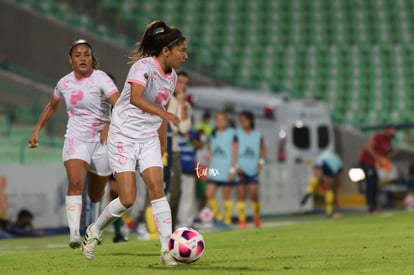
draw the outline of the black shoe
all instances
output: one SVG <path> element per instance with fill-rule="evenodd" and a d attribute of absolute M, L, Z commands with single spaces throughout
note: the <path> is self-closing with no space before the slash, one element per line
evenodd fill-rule
<path fill-rule="evenodd" d="M 127 241 L 124 237 L 120 235 L 117 235 L 113 237 L 113 241 L 114 243 L 125 242 Z"/>

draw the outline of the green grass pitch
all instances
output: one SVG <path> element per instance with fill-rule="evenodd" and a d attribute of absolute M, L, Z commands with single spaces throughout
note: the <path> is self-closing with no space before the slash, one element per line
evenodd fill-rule
<path fill-rule="evenodd" d="M 159 264 L 159 241 L 137 241 L 132 233 L 130 242 L 114 244 L 111 241 L 112 234 L 105 234 L 103 244 L 98 247 L 96 257 L 91 261 L 86 260 L 79 251 L 74 251 L 66 247 L 67 235 L 33 239 L 0 240 L 0 274 L 165 274 L 329 274 L 414 274 L 414 213 L 396 211 L 374 216 L 363 214 L 344 215 L 341 220 L 329 220 L 314 216 L 288 217 L 271 220 L 275 223 L 286 223 L 282 226 L 264 227 L 260 229 L 234 230 L 230 231 L 203 233 L 206 243 L 206 251 L 198 262 L 187 265 L 183 264 L 173 267 L 164 267 Z M 285 221 L 292 221 L 291 225 Z"/>

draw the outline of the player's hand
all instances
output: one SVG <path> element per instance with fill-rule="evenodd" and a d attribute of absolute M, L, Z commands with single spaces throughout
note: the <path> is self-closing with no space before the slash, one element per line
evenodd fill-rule
<path fill-rule="evenodd" d="M 172 123 L 174 126 L 178 127 L 178 126 L 180 122 L 180 118 L 176 115 L 172 113 L 168 112 L 164 112 L 162 116 L 162 118 L 168 122 L 168 123 Z"/>
<path fill-rule="evenodd" d="M 28 141 L 28 147 L 30 148 L 34 148 L 38 147 L 38 134 L 37 132 L 33 132 L 32 135 Z"/>
<path fill-rule="evenodd" d="M 106 144 L 109 130 L 110 123 L 107 123 L 101 132 L 100 137 L 100 143 L 102 144 Z"/>

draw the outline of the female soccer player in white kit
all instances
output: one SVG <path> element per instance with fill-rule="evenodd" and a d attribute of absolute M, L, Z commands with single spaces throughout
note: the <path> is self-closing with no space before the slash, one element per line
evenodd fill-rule
<path fill-rule="evenodd" d="M 109 126 L 111 105 L 115 104 L 119 96 L 118 88 L 107 74 L 97 69 L 98 65 L 90 44 L 85 40 L 74 41 L 69 51 L 69 61 L 72 66 L 73 71 L 59 80 L 56 86 L 50 101 L 43 110 L 28 142 L 30 148 L 38 147 L 38 138 L 39 132 L 55 114 L 61 101 L 65 100 L 68 117 L 68 121 L 63 150 L 63 159 L 69 183 L 66 199 L 66 209 L 68 225 L 70 230 L 70 239 L 69 246 L 74 249 L 81 247 L 81 243 L 79 231 L 82 207 L 82 194 L 84 187 L 84 182 L 87 175 L 89 180 L 89 188 L 88 192 L 92 202 L 100 201 L 104 193 L 104 189 L 111 172 L 105 143 L 107 138 Z"/>
<path fill-rule="evenodd" d="M 139 44 L 136 54 L 130 57 L 134 63 L 130 69 L 121 95 L 113 110 L 113 114 L 108 139 L 108 149 L 111 167 L 118 183 L 119 197 L 111 202 L 103 211 L 96 221 L 87 228 L 84 241 L 82 245 L 84 257 L 91 260 L 95 254 L 96 248 L 101 239 L 102 230 L 125 212 L 128 208 L 132 207 L 136 199 L 136 171 L 139 171 L 147 187 L 155 223 L 157 227 L 161 245 L 161 263 L 165 265 L 173 265 L 177 264 L 168 251 L 168 239 L 172 232 L 171 215 L 171 209 L 164 193 L 163 176 L 162 153 L 166 151 L 166 128 L 168 122 L 178 125 L 180 121 L 177 116 L 166 111 L 165 108 L 175 88 L 177 77 L 175 70 L 181 67 L 188 57 L 186 39 L 178 29 L 168 27 L 163 21 L 154 21 L 147 26 Z"/>

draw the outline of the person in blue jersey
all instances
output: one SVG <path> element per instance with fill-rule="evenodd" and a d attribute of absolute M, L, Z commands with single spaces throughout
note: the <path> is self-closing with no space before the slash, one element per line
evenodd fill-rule
<path fill-rule="evenodd" d="M 206 190 L 206 196 L 208 205 L 215 215 L 215 224 L 225 229 L 229 229 L 231 224 L 233 202 L 231 198 L 231 192 L 234 185 L 236 170 L 238 143 L 235 129 L 229 127 L 229 123 L 227 115 L 223 112 L 217 112 L 215 115 L 215 128 L 210 137 L 210 161 L 208 169 L 203 174 L 208 174 L 208 182 Z M 224 220 L 216 198 L 216 191 L 218 187 L 222 187 L 222 192 L 224 204 Z"/>
<path fill-rule="evenodd" d="M 328 150 L 324 151 L 316 158 L 315 163 L 313 170 L 313 174 L 309 181 L 306 193 L 301 201 L 301 205 L 304 205 L 308 199 L 312 194 L 316 194 L 323 195 L 325 200 L 325 212 L 328 217 L 339 218 L 340 216 L 339 212 L 334 213 L 334 207 L 335 203 L 338 207 L 338 190 L 340 186 L 341 173 L 343 168 L 343 163 L 339 156 L 332 152 Z"/>
<path fill-rule="evenodd" d="M 238 196 L 237 206 L 239 223 L 239 227 L 243 229 L 247 228 L 246 215 L 246 194 L 248 189 L 252 203 L 254 227 L 261 227 L 260 210 L 260 203 L 258 191 L 259 189 L 259 172 L 265 163 L 266 153 L 266 149 L 263 137 L 255 128 L 254 114 L 249 111 L 243 111 L 240 115 L 239 119 L 240 123 L 240 127 L 237 131 L 238 146 L 237 173 L 238 171 L 237 198 Z"/>
<path fill-rule="evenodd" d="M 182 170 L 181 180 L 180 184 L 182 189 L 179 204 L 177 216 L 177 227 L 192 227 L 197 214 L 196 193 L 196 175 L 195 171 L 196 165 L 196 150 L 202 146 L 196 131 L 192 129 L 186 134 L 179 135 L 178 143 L 180 154 L 180 162 Z"/>

